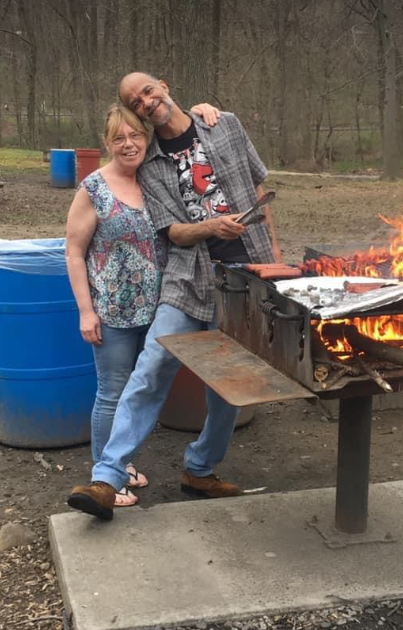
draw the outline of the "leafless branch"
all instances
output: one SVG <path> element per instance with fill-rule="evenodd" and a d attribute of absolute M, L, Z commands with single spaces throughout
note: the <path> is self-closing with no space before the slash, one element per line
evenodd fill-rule
<path fill-rule="evenodd" d="M 266 46 L 262 49 L 259 52 L 255 57 L 250 63 L 241 76 L 235 87 L 237 88 L 241 85 L 249 71 L 250 71 L 259 59 L 260 57 L 263 53 L 265 51 L 273 45 L 273 42 L 272 42 Z"/>
<path fill-rule="evenodd" d="M 323 96 L 327 96 L 330 94 L 340 91 L 346 87 L 347 86 L 357 82 L 360 81 L 368 76 L 369 76 L 378 72 L 380 68 L 376 67 L 367 72 L 363 73 L 358 76 L 346 81 L 342 84 L 338 86 L 323 93 L 319 93 L 318 96 L 322 97 Z"/>
<path fill-rule="evenodd" d="M 17 33 L 6 29 L 0 28 L 0 32 L 2 32 L 7 33 L 16 37 L 24 42 L 30 46 L 32 46 L 32 43 L 28 40 L 23 37 Z"/>

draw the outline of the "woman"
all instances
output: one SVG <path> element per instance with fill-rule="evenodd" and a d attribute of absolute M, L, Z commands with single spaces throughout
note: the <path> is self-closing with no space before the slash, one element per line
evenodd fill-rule
<path fill-rule="evenodd" d="M 94 461 L 98 461 L 110 434 L 117 403 L 144 344 L 144 339 L 158 302 L 162 271 L 165 263 L 166 247 L 157 234 L 145 205 L 140 187 L 137 181 L 137 171 L 144 159 L 151 135 L 134 113 L 120 105 L 113 105 L 107 114 L 104 131 L 104 142 L 110 158 L 108 164 L 86 177 L 78 189 L 68 214 L 66 241 L 66 254 L 68 273 L 80 314 L 80 330 L 84 339 L 93 345 L 98 383 L 96 398 L 92 414 L 92 453 Z M 126 467 L 130 477 L 129 487 L 116 494 L 115 507 L 133 506 L 138 500 L 130 488 L 147 486 L 148 480 L 130 464 Z M 204 113 L 210 118 L 214 109 L 207 105 L 195 107 L 196 113 Z"/>

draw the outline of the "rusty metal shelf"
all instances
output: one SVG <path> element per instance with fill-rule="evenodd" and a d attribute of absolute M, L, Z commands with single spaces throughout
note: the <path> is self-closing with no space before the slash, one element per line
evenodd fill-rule
<path fill-rule="evenodd" d="M 280 372 L 265 361 L 249 351 L 220 330 L 214 330 L 165 336 L 157 339 L 159 343 L 194 373 L 212 389 L 230 404 L 240 407 L 267 402 L 276 402 L 289 400 L 315 398 L 315 394 Z"/>

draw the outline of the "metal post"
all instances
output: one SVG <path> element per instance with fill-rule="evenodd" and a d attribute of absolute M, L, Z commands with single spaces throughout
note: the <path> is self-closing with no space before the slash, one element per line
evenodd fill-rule
<path fill-rule="evenodd" d="M 336 500 L 336 528 L 343 532 L 352 534 L 365 532 L 367 526 L 370 447 L 372 413 L 372 396 L 340 399 L 339 428 L 338 459 Z"/>

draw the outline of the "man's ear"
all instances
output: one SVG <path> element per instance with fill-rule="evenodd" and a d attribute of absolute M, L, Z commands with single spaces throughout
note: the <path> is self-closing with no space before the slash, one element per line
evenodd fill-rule
<path fill-rule="evenodd" d="M 167 83 L 164 80 L 160 79 L 159 82 L 164 91 L 169 94 L 169 87 Z"/>

